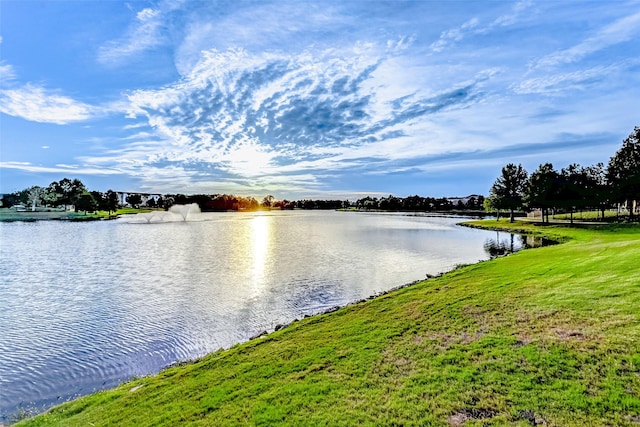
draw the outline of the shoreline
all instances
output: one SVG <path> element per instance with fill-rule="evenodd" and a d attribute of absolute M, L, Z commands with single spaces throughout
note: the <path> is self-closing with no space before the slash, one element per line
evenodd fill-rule
<path fill-rule="evenodd" d="M 62 415 L 67 412 L 71 414 L 78 412 L 79 417 L 75 419 L 88 421 L 92 419 L 91 414 L 97 414 L 111 407 L 111 404 L 103 406 L 100 401 L 105 401 L 106 396 L 121 396 L 116 399 L 130 401 L 133 398 L 137 404 L 133 404 L 137 412 L 152 416 L 138 405 L 145 407 L 149 405 L 156 408 L 155 413 L 162 413 L 165 417 L 171 413 L 166 411 L 173 405 L 163 406 L 159 412 L 155 403 L 153 390 L 162 386 L 163 394 L 175 389 L 176 398 L 180 393 L 189 393 L 181 388 L 180 383 L 173 383 L 172 378 L 183 378 L 183 375 L 214 375 L 207 383 L 206 389 L 213 393 L 217 386 L 224 389 L 229 381 L 237 375 L 242 384 L 253 384 L 251 373 L 254 372 L 261 378 L 260 372 L 264 369 L 269 372 L 288 358 L 283 359 L 279 355 L 290 350 L 282 350 L 300 348 L 301 345 L 306 350 L 300 355 L 304 358 L 316 353 L 318 348 L 323 348 L 328 345 L 326 340 L 330 338 L 331 348 L 335 348 L 330 354 L 321 351 L 313 360 L 319 357 L 317 362 L 311 362 L 313 367 L 315 363 L 321 363 L 317 366 L 336 366 L 326 374 L 341 366 L 341 360 L 348 362 L 345 366 L 347 368 L 342 375 L 354 375 L 352 357 L 365 357 L 361 363 L 369 366 L 364 360 L 368 360 L 369 349 L 375 362 L 382 354 L 383 360 L 387 360 L 385 354 L 401 351 L 401 359 L 392 358 L 388 369 L 392 369 L 390 372 L 397 372 L 397 366 L 404 366 L 405 362 L 401 362 L 408 357 L 408 360 L 416 360 L 410 364 L 416 363 L 421 357 L 429 357 L 420 363 L 441 359 L 451 351 L 458 351 L 471 346 L 468 350 L 479 351 L 486 348 L 489 352 L 497 351 L 496 347 L 506 352 L 502 357 L 515 357 L 515 362 L 531 351 L 549 351 L 550 345 L 569 345 L 565 351 L 572 359 L 581 357 L 580 354 L 591 354 L 590 346 L 605 346 L 602 351 L 609 355 L 606 363 L 612 363 L 611 358 L 628 357 L 623 355 L 618 356 L 615 355 L 627 348 L 635 348 L 631 337 L 638 335 L 633 319 L 626 319 L 629 328 L 636 333 L 625 333 L 626 330 L 619 330 L 626 312 L 623 305 L 606 300 L 610 307 L 617 307 L 617 310 L 623 309 L 619 318 L 615 311 L 607 312 L 606 307 L 599 307 L 605 300 L 582 299 L 583 291 L 573 297 L 581 301 L 581 306 L 570 305 L 572 310 L 584 305 L 584 308 L 557 326 L 553 320 L 557 314 L 551 317 L 540 317 L 536 314 L 539 304 L 549 304 L 548 298 L 536 299 L 537 292 L 531 294 L 531 284 L 513 275 L 511 280 L 520 280 L 522 284 L 513 288 L 513 284 L 510 285 L 513 289 L 508 293 L 501 281 L 495 281 L 495 273 L 503 270 L 519 272 L 521 276 L 535 277 L 535 272 L 539 271 L 540 260 L 547 260 L 545 269 L 562 269 L 573 272 L 576 277 L 570 283 L 558 282 L 558 285 L 570 290 L 573 282 L 584 283 L 583 276 L 592 277 L 590 269 L 583 266 L 576 268 L 571 263 L 566 263 L 561 260 L 577 251 L 577 254 L 588 253 L 592 234 L 601 232 L 569 229 L 565 227 L 552 226 L 545 229 L 543 234 L 556 237 L 563 235 L 563 242 L 574 241 L 576 244 L 549 246 L 547 251 L 520 251 L 521 256 L 493 260 L 488 262 L 479 262 L 436 276 L 432 282 L 430 278 L 409 283 L 360 301 L 326 310 L 326 315 L 316 315 L 284 325 L 267 335 L 260 335 L 255 338 L 232 347 L 229 349 L 210 354 L 195 361 L 185 362 L 180 365 L 167 368 L 156 375 L 144 377 L 125 384 L 121 387 L 98 393 L 98 395 L 89 395 L 59 407 L 55 407 L 40 416 L 52 421 L 58 416 L 63 424 L 67 418 Z M 537 390 L 533 396 L 548 396 L 536 405 L 537 398 L 526 398 L 520 402 L 518 393 L 510 398 L 516 405 L 515 414 L 509 418 L 509 409 L 500 405 L 500 399 L 489 405 L 481 396 L 478 401 L 469 405 L 468 403 L 465 406 L 464 394 L 471 390 L 463 377 L 456 381 L 448 380 L 446 383 L 448 388 L 452 387 L 454 391 L 459 389 L 460 397 L 449 401 L 446 397 L 450 393 L 443 393 L 441 410 L 436 411 L 438 424 L 449 419 L 493 419 L 514 422 L 517 420 L 533 419 L 547 420 L 548 423 L 561 425 L 603 425 L 613 423 L 618 425 L 626 425 L 619 420 L 628 420 L 638 415 L 632 410 L 630 412 L 609 411 L 606 414 L 595 411 L 586 412 L 576 409 L 575 404 L 564 403 L 564 395 L 556 396 L 557 410 L 550 412 L 544 404 L 550 399 L 548 394 L 554 390 L 545 388 L 545 382 L 533 388 Z M 597 320 L 602 309 L 609 320 L 611 315 L 618 324 L 617 333 L 612 335 L 609 333 L 606 342 L 598 338 L 598 333 L 592 329 L 602 327 L 601 323 L 606 324 Z M 409 339 L 408 344 L 411 344 L 406 350 L 395 350 L 397 344 L 392 337 L 401 336 L 417 328 L 417 330 L 427 329 L 415 337 L 430 337 L 425 341 L 425 338 Z M 540 227 L 524 223 L 513 224 L 500 224 L 505 232 L 532 231 L 534 234 L 541 234 Z M 515 382 L 509 389 L 517 390 L 517 385 L 528 380 L 519 376 L 528 375 L 526 369 L 505 373 L 501 363 L 497 368 L 496 374 L 507 375 L 503 381 L 515 375 Z M 345 339 L 361 342 L 364 347 L 348 345 L 351 356 L 346 359 L 339 358 L 341 350 L 337 350 L 344 345 L 339 337 L 345 334 Z M 473 319 L 480 315 L 479 319 L 484 319 L 484 311 L 490 316 L 480 323 L 481 328 L 478 331 L 474 325 L 477 321 L 466 326 L 455 321 L 461 315 Z M 618 271 L 606 272 L 623 277 L 629 274 L 624 268 L 634 268 L 633 257 L 626 258 L 624 266 L 618 261 Z M 208 415 L 220 414 L 221 417 L 238 406 L 243 400 L 236 402 L 233 398 L 230 405 L 216 406 L 217 409 Z M 517 323 L 508 322 L 504 324 L 499 320 L 506 314 L 508 319 L 510 310 L 525 311 L 518 316 L 523 318 Z M 333 404 L 343 408 L 345 415 L 349 413 L 352 421 L 363 421 L 362 412 L 340 406 L 339 400 Z M 413 319 L 416 313 L 413 307 L 417 304 L 424 308 L 417 313 L 423 313 L 424 310 L 429 310 L 415 319 L 419 322 L 415 324 Z M 473 367 L 462 360 L 455 363 L 456 369 L 468 369 Z M 524 295 L 537 301 L 530 309 L 528 305 L 521 302 Z M 545 282 L 555 283 L 554 278 L 556 274 L 547 272 L 543 277 Z M 601 236 L 610 235 L 610 240 L 615 241 L 616 228 L 603 231 L 605 234 Z M 529 325 L 530 321 L 552 322 L 541 329 L 540 326 L 531 329 L 536 323 Z M 313 383 L 323 377 L 327 384 L 333 384 L 333 375 L 319 377 L 311 382 Z M 624 233 L 633 233 L 638 227 L 621 227 L 620 230 Z M 271 380 L 273 373 L 264 378 L 270 385 L 271 381 L 281 381 L 279 374 Z M 251 396 L 252 386 L 247 385 L 241 395 Z M 488 339 L 492 343 L 489 347 L 474 347 Z M 292 416 L 295 412 L 288 416 L 286 424 L 301 420 Z M 638 242 L 622 240 L 633 248 L 639 248 Z M 411 356 L 404 353 L 415 346 L 419 351 Z M 378 368 L 370 371 L 371 367 L 366 369 L 367 375 L 378 375 Z M 368 410 L 377 413 L 381 409 L 379 405 L 370 406 Z M 233 366 L 247 366 L 235 375 Z M 513 328 L 503 339 L 500 330 Z M 391 376 L 389 385 L 394 384 L 395 375 L 402 374 L 402 370 Z M 468 300 L 472 295 L 487 295 L 486 300 L 473 297 Z M 358 334 L 355 325 L 362 323 L 364 327 Z M 116 402 L 113 407 L 117 412 L 124 410 Z M 507 302 L 513 297 L 517 297 L 514 301 L 519 301 L 515 306 Z M 593 420 L 602 418 L 590 418 L 591 417 L 604 417 L 608 421 L 593 422 Z M 442 375 L 440 368 L 429 375 Z M 322 362 L 327 357 L 333 362 L 327 365 Z M 495 229 L 491 224 L 483 224 L 486 229 Z M 594 266 L 599 266 L 598 260 L 589 260 Z M 327 368 L 320 369 L 319 371 L 311 370 L 321 375 Z M 258 395 L 251 397 L 251 401 L 262 399 Z M 610 286 L 622 286 L 619 282 L 613 282 Z M 611 342 L 615 345 L 610 350 L 606 347 Z M 79 406 L 83 408 L 80 412 L 72 409 Z M 544 358 L 539 360 L 542 363 L 541 370 L 546 362 Z M 358 386 L 349 393 L 358 393 L 356 390 L 360 390 Z M 562 308 L 564 300 L 562 298 L 558 302 Z M 561 295 L 571 296 L 571 293 L 562 292 Z M 386 379 L 380 384 L 383 387 L 388 382 Z M 611 247 L 612 250 L 621 244 L 617 243 Z M 460 313 L 450 318 L 449 313 Z M 613 255 L 615 258 L 624 252 L 619 252 Z M 422 316 L 432 313 L 422 321 Z M 476 284 L 469 287 L 469 280 Z M 523 317 L 528 310 L 535 310 Z M 500 314 L 496 319 L 491 313 Z M 236 418 L 228 418 L 232 424 Z M 114 420 L 105 424 L 117 424 Z M 421 349 L 423 345 L 428 344 L 428 348 Z M 189 390 L 194 390 L 191 386 L 185 385 Z M 589 306 L 595 304 L 596 311 Z M 619 422 L 611 421 L 613 416 Z M 377 345 L 378 337 L 383 338 Z M 196 400 L 191 403 L 198 407 Z M 433 312 L 429 308 L 435 304 Z M 589 345 L 585 348 L 582 343 L 587 343 Z M 437 346 L 430 351 L 431 345 Z M 137 394 L 144 397 L 134 398 Z M 398 418 L 408 422 L 407 418 Z M 638 273 L 631 277 L 631 282 Z M 584 316 L 579 314 L 584 309 Z M 581 260 L 588 261 L 580 255 Z M 621 292 L 615 294 L 620 298 Z M 499 396 L 507 390 L 500 391 Z M 587 322 L 586 326 L 579 322 Z M 295 356 L 292 361 L 299 360 Z M 133 425 L 135 420 L 129 420 Z M 578 352 L 574 354 L 574 347 Z M 296 384 L 298 380 L 295 380 L 292 384 Z M 616 280 L 615 277 L 607 280 Z M 492 326 L 497 321 L 499 322 L 495 326 Z M 484 327 L 483 322 L 488 322 Z M 435 399 L 435 394 L 430 399 Z M 575 320 L 569 320 L 575 316 Z M 597 363 L 597 359 L 591 363 Z M 381 379 L 387 377 L 384 374 Z M 437 380 L 435 384 L 441 384 Z M 338 356 L 337 359 L 331 354 Z M 149 423 L 154 421 L 150 418 Z M 559 407 L 561 412 L 557 413 Z M 474 417 L 481 415 L 481 418 Z M 355 372 L 363 368 L 358 368 Z M 147 403 L 148 399 L 153 399 Z M 211 418 L 213 423 L 215 418 Z"/>
<path fill-rule="evenodd" d="M 331 306 L 310 314 L 306 314 L 299 319 L 297 318 L 287 322 L 277 323 L 270 328 L 257 331 L 247 339 L 235 343 L 228 347 L 219 349 L 225 351 L 232 347 L 268 337 L 274 333 L 292 326 L 304 319 L 315 318 L 332 313 L 344 308 L 355 306 L 367 302 L 430 280 L 435 280 L 459 268 L 484 262 L 491 260 L 490 259 L 479 260 L 471 264 L 456 265 L 446 270 L 441 271 L 434 274 L 426 274 L 426 277 L 410 281 L 399 285 L 395 285 L 385 290 L 379 291 L 361 298 L 338 305 Z M 192 363 L 198 360 L 198 357 L 194 359 L 180 360 L 175 360 L 165 365 L 157 372 L 145 376 L 159 375 L 162 371 L 170 368 L 187 365 Z M 25 406 L 18 408 L 18 412 L 23 411 L 28 414 L 40 414 L 44 413 L 53 407 L 47 406 L 46 409 L 39 409 L 35 406 Z M 438 213 L 427 213 L 427 216 L 448 216 Z M 15 414 L 6 414 L 7 419 L 15 416 Z M 393 212 L 394 214 L 401 215 L 406 214 L 403 212 Z M 456 225 L 464 226 L 464 223 L 456 223 Z M 74 400 L 83 396 L 81 395 L 71 399 Z M 54 407 L 65 402 L 61 402 L 53 406 Z M 458 215 L 447 215 L 450 216 L 458 217 Z M 110 389 L 98 390 L 103 391 Z"/>

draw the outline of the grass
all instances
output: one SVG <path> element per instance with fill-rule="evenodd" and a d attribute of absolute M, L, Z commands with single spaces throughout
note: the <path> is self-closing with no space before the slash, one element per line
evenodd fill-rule
<path fill-rule="evenodd" d="M 578 211 L 573 213 L 573 217 L 574 221 L 578 221 L 582 220 L 593 221 L 602 220 L 602 212 L 598 210 L 592 210 L 590 211 Z M 604 211 L 605 215 L 605 220 L 609 221 L 614 220 L 624 220 L 629 218 L 628 212 L 618 212 L 614 210 L 608 209 Z M 553 219 L 569 220 L 571 217 L 571 213 L 563 213 L 559 214 L 551 215 L 550 218 Z"/>
<path fill-rule="evenodd" d="M 123 426 L 187 425 L 192 426 L 248 425 L 319 425 L 512 426 L 640 426 L 640 295 L 640 227 L 618 225 L 589 230 L 481 220 L 470 225 L 531 232 L 566 241 L 560 245 L 522 251 L 514 255 L 461 268 L 447 274 L 325 315 L 303 319 L 284 329 L 190 363 L 58 406 L 38 417 L 20 422 L 19 426 Z"/>
<path fill-rule="evenodd" d="M 35 212 L 28 211 L 24 212 L 18 212 L 12 209 L 0 208 L 0 222 L 9 222 L 24 221 L 28 222 L 44 220 L 58 220 L 85 221 L 107 219 L 112 219 L 124 214 L 131 214 L 151 212 L 152 209 L 121 208 L 114 212 L 103 211 L 89 212 L 79 211 L 81 212 L 66 211 L 58 209 L 53 209 L 45 211 L 40 210 Z"/>

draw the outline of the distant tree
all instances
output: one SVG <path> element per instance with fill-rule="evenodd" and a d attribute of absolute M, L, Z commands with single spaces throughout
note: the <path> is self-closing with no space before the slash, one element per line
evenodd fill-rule
<path fill-rule="evenodd" d="M 2 203 L 1 205 L 6 208 L 8 208 L 16 205 L 20 203 L 20 192 L 13 192 L 15 193 L 5 194 L 2 197 Z"/>
<path fill-rule="evenodd" d="M 499 209 L 497 208 L 493 205 L 493 201 L 491 197 L 488 197 L 483 199 L 483 207 L 486 212 L 489 212 L 496 211 L 496 214 L 498 220 L 499 218 Z"/>
<path fill-rule="evenodd" d="M 34 211 L 36 210 L 36 206 L 42 203 L 46 198 L 47 193 L 47 189 L 37 186 L 33 186 L 26 190 L 25 191 L 25 202 L 27 205 L 31 205 L 31 210 Z"/>
<path fill-rule="evenodd" d="M 239 200 L 239 209 L 244 210 L 255 210 L 259 207 L 259 203 L 254 197 L 248 196 L 250 197 L 240 197 Z"/>
<path fill-rule="evenodd" d="M 126 196 L 125 200 L 128 204 L 134 208 L 139 208 L 139 207 L 142 202 L 142 196 L 137 193 L 133 193 Z"/>
<path fill-rule="evenodd" d="M 106 194 L 102 192 L 98 191 L 90 191 L 90 193 L 93 198 L 97 204 L 96 210 L 107 210 L 106 201 Z"/>
<path fill-rule="evenodd" d="M 604 220 L 604 210 L 609 204 L 609 192 L 606 186 L 606 179 L 604 173 L 604 166 L 601 162 L 593 166 L 585 167 L 574 164 L 562 169 L 559 174 L 556 206 L 564 208 L 570 211 L 571 215 L 571 222 L 573 222 L 573 212 L 576 210 L 583 210 L 589 208 L 594 208 L 602 210 L 602 216 Z"/>
<path fill-rule="evenodd" d="M 542 215 L 543 221 L 549 222 L 549 210 L 555 207 L 557 199 L 558 180 L 559 176 L 557 171 L 553 167 L 552 163 L 540 164 L 536 171 L 532 173 L 525 188 L 523 200 L 527 208 L 538 208 L 542 210 Z"/>
<path fill-rule="evenodd" d="M 599 209 L 601 213 L 602 220 L 604 221 L 606 208 L 610 206 L 612 197 L 611 189 L 607 184 L 606 171 L 603 163 L 599 162 L 597 164 L 583 168 L 582 172 L 586 183 L 586 187 L 584 190 L 584 197 L 591 205 L 587 204 L 587 206 Z"/>
<path fill-rule="evenodd" d="M 98 209 L 98 203 L 90 192 L 86 191 L 78 197 L 75 204 L 76 211 L 93 212 Z"/>
<path fill-rule="evenodd" d="M 64 178 L 58 182 L 55 181 L 50 184 L 47 191 L 55 195 L 55 205 L 64 205 L 66 211 L 67 205 L 75 205 L 79 197 L 87 190 L 83 183 L 78 179 Z"/>
<path fill-rule="evenodd" d="M 169 194 L 165 194 L 163 198 L 161 207 L 166 210 L 170 209 L 176 203 L 174 195 Z"/>
<path fill-rule="evenodd" d="M 110 215 L 112 213 L 110 212 L 115 212 L 118 208 L 120 204 L 118 194 L 114 191 L 110 189 L 105 193 L 105 211 L 106 209 Z"/>
<path fill-rule="evenodd" d="M 294 203 L 286 199 L 285 199 L 281 201 L 277 201 L 274 203 L 274 207 L 280 208 L 282 210 L 289 210 L 294 209 Z"/>
<path fill-rule="evenodd" d="M 476 197 L 472 196 L 466 202 L 464 206 L 465 210 L 466 209 L 472 210 L 477 209 L 478 201 L 478 200 Z"/>
<path fill-rule="evenodd" d="M 403 199 L 403 207 L 402 205 L 403 210 L 412 211 L 417 211 L 426 210 L 425 202 L 425 198 L 415 195 L 413 196 L 410 196 Z"/>
<path fill-rule="evenodd" d="M 583 172 L 583 168 L 579 165 L 574 163 L 565 168 L 561 169 L 558 175 L 556 199 L 555 207 L 563 208 L 570 212 L 570 222 L 573 223 L 573 214 L 575 210 L 584 208 L 586 202 L 587 204 L 585 190 L 586 184 L 585 180 L 586 176 Z"/>
<path fill-rule="evenodd" d="M 491 205 L 498 209 L 506 209 L 510 211 L 510 222 L 514 222 L 514 210 L 523 208 L 523 195 L 526 188 L 528 175 L 525 169 L 521 165 L 517 165 L 510 163 L 502 168 L 501 173 L 492 186 L 490 190 Z"/>
<path fill-rule="evenodd" d="M 159 196 L 156 200 L 156 207 L 164 209 L 165 207 L 165 201 L 162 196 Z"/>
<path fill-rule="evenodd" d="M 173 195 L 173 202 L 171 205 L 175 204 L 184 205 L 188 204 L 190 203 L 188 198 L 186 195 L 182 194 L 175 194 L 177 195 Z"/>
<path fill-rule="evenodd" d="M 276 200 L 274 196 L 272 195 L 268 195 L 264 197 L 261 204 L 263 205 L 261 206 L 268 208 L 272 207 L 272 206 Z"/>
<path fill-rule="evenodd" d="M 356 208 L 361 209 L 369 210 L 370 209 L 378 209 L 378 200 L 379 199 L 368 196 L 367 197 L 360 199 L 359 198 L 356 202 Z"/>
<path fill-rule="evenodd" d="M 613 199 L 620 203 L 625 203 L 629 210 L 632 219 L 637 201 L 640 200 L 640 127 L 635 127 L 633 132 L 624 140 L 622 146 L 610 160 L 607 167 L 606 175 L 608 183 L 612 187 Z"/>
<path fill-rule="evenodd" d="M 379 201 L 378 208 L 382 210 L 393 211 L 402 210 L 402 199 L 399 198 L 392 195 L 387 196 L 389 197 L 382 197 Z"/>

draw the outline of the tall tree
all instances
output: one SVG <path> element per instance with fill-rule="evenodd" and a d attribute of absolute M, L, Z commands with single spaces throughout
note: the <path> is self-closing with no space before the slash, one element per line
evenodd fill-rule
<path fill-rule="evenodd" d="M 610 160 L 606 171 L 607 180 L 613 191 L 614 200 L 620 203 L 626 203 L 632 219 L 637 201 L 640 200 L 640 127 L 635 127 L 633 132 L 624 140 L 622 146 Z"/>
<path fill-rule="evenodd" d="M 274 204 L 276 200 L 274 196 L 272 195 L 268 195 L 263 198 L 262 203 L 261 203 L 263 207 L 269 208 Z"/>
<path fill-rule="evenodd" d="M 67 205 L 75 205 L 79 197 L 87 190 L 83 183 L 78 179 L 64 178 L 58 182 L 55 181 L 51 183 L 48 189 L 49 192 L 57 194 L 57 205 L 61 204 L 64 205 L 66 210 Z"/>
<path fill-rule="evenodd" d="M 537 170 L 533 172 L 529 178 L 524 195 L 524 199 L 525 205 L 529 208 L 540 208 L 542 211 L 542 218 L 548 222 L 550 209 L 555 207 L 557 199 L 559 175 L 550 162 L 545 164 L 541 164 Z"/>
<path fill-rule="evenodd" d="M 134 208 L 139 208 L 139 207 L 142 202 L 142 196 L 137 193 L 133 193 L 126 196 L 125 200 L 128 204 Z"/>
<path fill-rule="evenodd" d="M 119 199 L 118 194 L 114 191 L 110 189 L 105 193 L 105 207 L 109 214 L 111 214 L 112 210 L 114 212 L 118 209 L 119 205 Z"/>
<path fill-rule="evenodd" d="M 611 193 L 610 189 L 607 185 L 605 168 L 603 163 L 600 162 L 591 166 L 581 168 L 580 172 L 582 188 L 581 189 L 583 201 L 583 207 L 600 209 L 602 220 L 605 219 L 605 209 L 610 206 Z"/>
<path fill-rule="evenodd" d="M 514 210 L 523 208 L 523 195 L 527 184 L 528 174 L 521 164 L 517 165 L 510 163 L 502 168 L 501 173 L 492 186 L 490 190 L 491 205 L 497 209 L 508 209 L 510 212 L 510 222 L 514 222 Z"/>
<path fill-rule="evenodd" d="M 587 185 L 585 181 L 586 177 L 584 170 L 580 165 L 574 163 L 562 169 L 558 175 L 558 185 L 556 203 L 556 207 L 561 207 L 570 211 L 570 221 L 573 225 L 573 214 L 575 210 L 584 208 L 586 203 L 586 195 L 584 190 Z"/>
<path fill-rule="evenodd" d="M 75 205 L 76 211 L 80 211 L 89 212 L 95 212 L 98 208 L 98 203 L 94 197 L 90 192 L 86 191 L 78 197 Z"/>
<path fill-rule="evenodd" d="M 31 210 L 34 211 L 36 210 L 36 206 L 40 204 L 45 201 L 47 192 L 45 188 L 37 186 L 33 186 L 26 190 L 25 189 L 26 199 L 26 203 L 31 206 Z"/>

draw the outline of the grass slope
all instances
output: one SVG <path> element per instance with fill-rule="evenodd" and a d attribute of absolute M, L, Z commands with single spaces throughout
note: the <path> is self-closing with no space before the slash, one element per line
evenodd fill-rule
<path fill-rule="evenodd" d="M 640 426 L 640 227 L 633 226 L 586 230 L 499 222 L 500 228 L 514 227 L 566 240 L 564 244 L 519 252 L 511 256 L 460 268 L 443 276 L 326 315 L 304 319 L 283 330 L 181 366 L 70 402 L 19 425 L 32 426 L 131 425 L 135 426 L 180 425 L 203 426 L 238 425 L 340 425 L 468 426 L 491 425 L 606 426 Z M 495 226 L 496 222 L 485 221 L 474 225 Z"/>
<path fill-rule="evenodd" d="M 78 212 L 55 209 L 48 211 L 38 211 L 34 212 L 28 211 L 17 211 L 7 208 L 0 208 L 0 222 L 17 222 L 22 221 L 29 222 L 47 220 L 92 221 L 90 220 L 113 219 L 120 215 L 152 212 L 152 209 L 144 208 L 121 208 L 114 212 L 102 211 L 88 212 L 82 211 Z"/>

